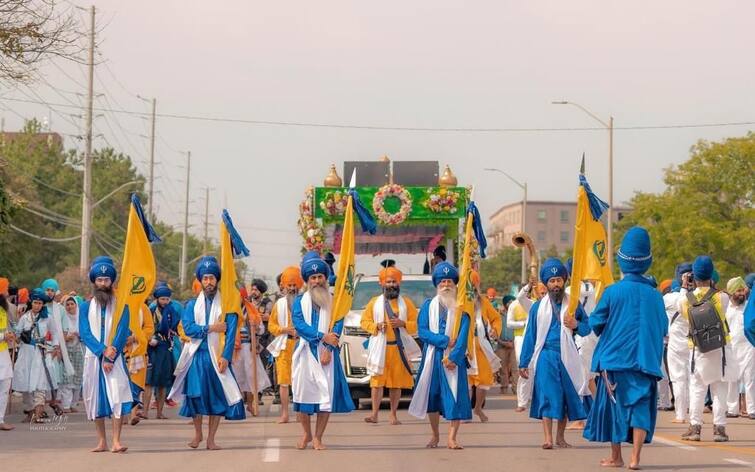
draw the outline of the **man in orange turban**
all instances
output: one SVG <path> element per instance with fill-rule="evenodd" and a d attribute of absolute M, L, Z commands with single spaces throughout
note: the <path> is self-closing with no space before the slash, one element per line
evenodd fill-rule
<path fill-rule="evenodd" d="M 475 395 L 474 412 L 482 422 L 487 422 L 489 418 L 481 411 L 487 392 L 494 383 L 494 373 L 500 370 L 501 362 L 490 342 L 488 336 L 492 339 L 497 339 L 502 330 L 502 319 L 500 314 L 493 306 L 487 296 L 480 296 L 480 273 L 474 270 L 471 274 L 471 281 L 475 288 L 475 354 L 477 373 L 468 373 L 469 385 L 475 388 Z"/>
<path fill-rule="evenodd" d="M 364 419 L 369 423 L 377 423 L 379 407 L 383 396 L 383 388 L 389 388 L 390 410 L 390 424 L 398 425 L 397 411 L 402 389 L 412 389 L 414 385 L 410 361 L 421 357 L 421 350 L 412 337 L 417 333 L 417 308 L 408 297 L 400 296 L 400 287 L 403 275 L 400 270 L 390 265 L 379 272 L 379 280 L 383 290 L 382 294 L 371 299 L 362 313 L 361 328 L 370 334 L 367 351 L 367 371 L 371 376 L 370 385 L 371 389 L 372 413 Z"/>
<path fill-rule="evenodd" d="M 292 357 L 298 337 L 291 318 L 291 310 L 294 299 L 299 293 L 304 284 L 299 267 L 291 266 L 282 271 L 280 284 L 283 295 L 273 306 L 268 324 L 269 332 L 275 337 L 266 349 L 275 357 L 275 366 L 276 380 L 278 385 L 281 405 L 281 414 L 278 423 L 289 423 L 289 392 L 291 383 L 292 365 Z"/>

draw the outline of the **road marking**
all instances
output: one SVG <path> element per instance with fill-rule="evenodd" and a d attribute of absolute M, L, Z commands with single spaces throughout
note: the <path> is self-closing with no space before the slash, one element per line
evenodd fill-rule
<path fill-rule="evenodd" d="M 726 446 L 721 443 L 699 442 L 695 442 L 696 446 L 701 447 L 709 448 L 713 448 L 723 450 L 730 452 L 755 456 L 755 448 L 735 446 Z M 675 445 L 679 444 L 679 443 L 661 435 L 655 434 L 654 436 L 654 440 L 658 440 L 659 442 L 666 443 L 664 440 Z M 678 447 L 682 448 L 681 446 Z"/>
<path fill-rule="evenodd" d="M 698 449 L 692 446 L 688 446 L 678 442 L 674 441 L 655 435 L 653 439 L 658 442 L 665 445 L 670 446 L 676 447 L 683 450 L 690 451 L 694 451 Z"/>
<path fill-rule="evenodd" d="M 725 458 L 724 461 L 734 464 L 743 466 L 748 467 L 755 468 L 752 463 L 745 461 L 737 459 L 729 458 Z"/>
<path fill-rule="evenodd" d="M 279 462 L 280 456 L 280 438 L 268 438 L 265 444 L 265 448 L 263 452 L 263 462 Z"/>

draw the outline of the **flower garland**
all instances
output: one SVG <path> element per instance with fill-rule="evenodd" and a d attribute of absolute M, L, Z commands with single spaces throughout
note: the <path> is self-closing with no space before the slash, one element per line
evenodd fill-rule
<path fill-rule="evenodd" d="M 303 241 L 302 253 L 309 251 L 317 251 L 321 253 L 325 250 L 325 234 L 323 228 L 314 217 L 312 205 L 314 188 L 310 187 L 306 191 L 304 200 L 299 205 L 299 218 L 297 222 L 298 228 Z"/>
<path fill-rule="evenodd" d="M 320 208 L 328 215 L 332 217 L 335 216 L 344 216 L 348 200 L 347 196 L 342 190 L 336 190 L 336 191 L 327 193 L 323 201 L 320 202 Z"/>
<path fill-rule="evenodd" d="M 408 191 L 400 185 L 396 184 L 389 184 L 380 188 L 374 195 L 372 204 L 373 212 L 380 222 L 386 225 L 398 225 L 405 221 L 412 209 L 412 198 Z M 384 205 L 387 197 L 395 197 L 400 200 L 401 204 L 399 211 L 393 214 L 386 212 Z"/>
<path fill-rule="evenodd" d="M 426 190 L 427 198 L 422 205 L 429 210 L 435 213 L 442 213 L 453 214 L 457 212 L 458 207 L 458 203 L 461 197 L 459 192 L 447 189 L 448 188 L 440 188 L 435 192 L 431 189 Z"/>

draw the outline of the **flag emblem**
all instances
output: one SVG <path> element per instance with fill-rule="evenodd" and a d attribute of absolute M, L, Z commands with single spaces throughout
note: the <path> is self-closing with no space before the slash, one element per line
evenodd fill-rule
<path fill-rule="evenodd" d="M 132 275 L 132 284 L 130 292 L 132 295 L 144 293 L 146 290 L 146 281 L 144 276 L 138 275 Z"/>
<path fill-rule="evenodd" d="M 605 241 L 601 240 L 595 240 L 593 244 L 593 253 L 597 258 L 601 266 L 605 266 L 607 261 L 606 256 L 606 246 Z"/>

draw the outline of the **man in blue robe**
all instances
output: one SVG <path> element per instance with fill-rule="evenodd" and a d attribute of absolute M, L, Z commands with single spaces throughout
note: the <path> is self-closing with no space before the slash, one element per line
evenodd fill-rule
<path fill-rule="evenodd" d="M 632 227 L 625 235 L 616 259 L 624 276 L 621 281 L 606 288 L 590 318 L 590 325 L 599 338 L 593 360 L 592 370 L 601 374 L 598 379 L 596 396 L 583 436 L 592 442 L 611 442 L 611 457 L 600 461 L 601 466 L 622 468 L 621 442 L 633 443 L 632 457 L 629 464 L 630 469 L 639 468 L 642 444 L 651 442 L 656 422 L 658 389 L 657 383 L 663 376 L 661 369 L 665 337 L 668 331 L 668 321 L 662 296 L 643 275 L 652 263 L 650 236 L 644 228 Z"/>
<path fill-rule="evenodd" d="M 542 419 L 544 434 L 543 449 L 553 449 L 552 427 L 554 418 L 558 423 L 556 441 L 558 447 L 570 447 L 564 436 L 567 420 L 574 421 L 586 418 L 586 412 L 582 397 L 590 395 L 588 383 L 574 339 L 574 335 L 587 336 L 590 331 L 588 317 L 579 303 L 573 315 L 567 313 L 568 297 L 564 289 L 569 274 L 562 262 L 554 257 L 543 262 L 540 273 L 541 282 L 546 285 L 549 294 L 531 306 L 519 365 L 520 373 L 525 379 L 533 375 L 533 388 L 530 412 L 530 418 Z"/>
<path fill-rule="evenodd" d="M 111 452 L 120 453 L 128 450 L 120 441 L 122 421 L 130 413 L 133 400 L 130 381 L 123 351 L 130 332 L 129 325 L 129 309 L 126 304 L 116 323 L 116 297 L 112 286 L 118 274 L 111 258 L 105 256 L 101 256 L 94 259 L 90 268 L 89 278 L 93 285 L 93 297 L 90 301 L 82 303 L 80 308 L 79 327 L 81 341 L 86 347 L 83 375 L 83 394 L 88 420 L 94 420 L 98 437 L 98 445 L 91 452 L 103 452 L 108 450 L 104 419 L 112 417 L 112 445 Z"/>
<path fill-rule="evenodd" d="M 209 426 L 206 447 L 209 451 L 221 449 L 215 442 L 215 436 L 222 416 L 229 420 L 244 420 L 245 414 L 241 393 L 230 366 L 232 359 L 238 320 L 238 313 L 222 313 L 222 296 L 241 296 L 237 293 L 223 294 L 218 289 L 218 284 L 221 277 L 220 267 L 215 257 L 206 256 L 199 261 L 195 273 L 196 279 L 200 281 L 202 289 L 197 298 L 188 302 L 182 314 L 182 322 L 186 336 L 191 339 L 183 349 L 175 371 L 176 377 L 168 398 L 184 399 L 179 415 L 193 418 L 195 434 L 188 446 L 195 449 L 203 439 L 202 426 L 202 419 L 205 415 L 209 416 Z M 224 341 L 220 335 L 225 332 Z"/>
<path fill-rule="evenodd" d="M 459 280 L 458 270 L 448 262 L 442 261 L 434 266 L 432 276 L 433 283 L 437 289 L 437 295 L 423 303 L 418 316 L 418 333 L 423 345 L 423 355 L 415 385 L 415 389 L 409 409 L 410 414 L 421 419 L 429 417 L 432 435 L 427 448 L 437 448 L 439 441 L 439 420 L 441 414 L 450 424 L 447 443 L 449 449 L 458 450 L 464 448 L 456 440 L 461 421 L 470 420 L 472 415 L 468 384 L 467 364 L 468 339 L 471 317 L 466 313 L 458 313 L 456 307 L 457 302 L 456 285 Z M 452 333 L 456 316 L 462 316 L 458 333 Z"/>
<path fill-rule="evenodd" d="M 149 416 L 149 411 L 154 389 L 156 393 L 157 419 L 167 419 L 163 412 L 167 393 L 173 385 L 175 368 L 177 361 L 173 354 L 174 344 L 174 338 L 178 336 L 177 332 L 183 309 L 181 305 L 171 299 L 172 291 L 166 282 L 159 282 L 152 293 L 156 301 L 148 306 L 153 319 L 154 329 L 154 336 L 149 340 L 148 355 L 149 366 L 147 371 L 146 386 L 144 393 L 145 419 Z"/>
<path fill-rule="evenodd" d="M 292 305 L 292 322 L 299 339 L 292 357 L 292 388 L 294 408 L 303 430 L 303 437 L 297 444 L 297 449 L 305 449 L 311 441 L 315 450 L 326 449 L 322 439 L 331 413 L 346 413 L 354 410 L 354 406 L 340 359 L 339 338 L 343 328 L 343 320 L 339 320 L 331 326 L 333 299 L 328 290 L 328 276 L 330 272 L 328 265 L 317 253 L 311 252 L 304 256 L 301 265 L 301 273 L 307 284 L 307 292 L 296 297 Z M 310 416 L 317 415 L 315 433 L 313 437 Z"/>

